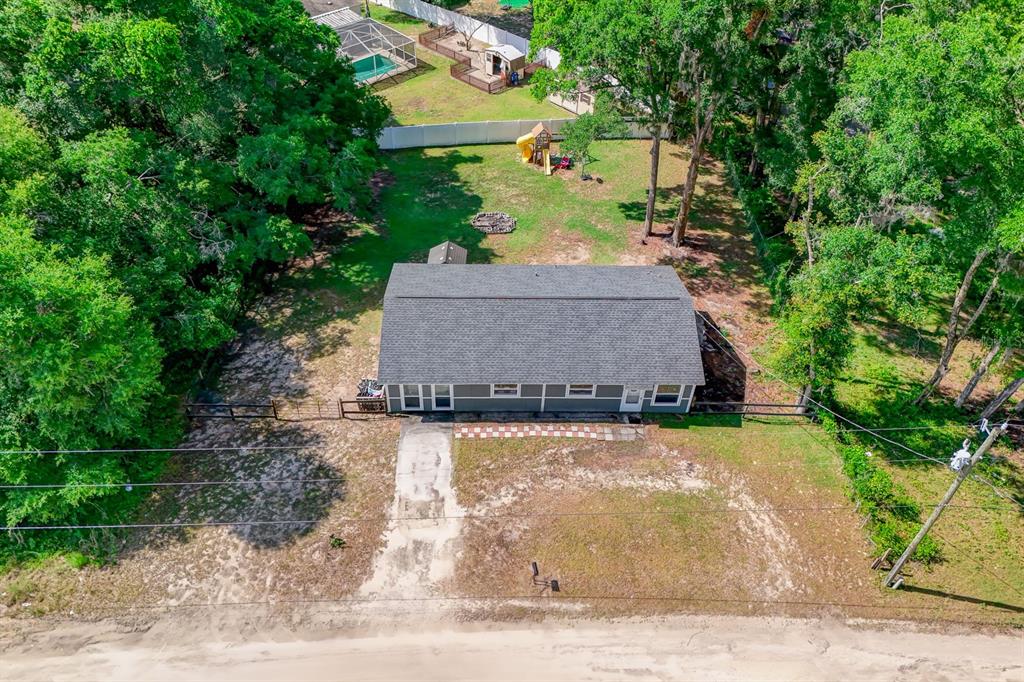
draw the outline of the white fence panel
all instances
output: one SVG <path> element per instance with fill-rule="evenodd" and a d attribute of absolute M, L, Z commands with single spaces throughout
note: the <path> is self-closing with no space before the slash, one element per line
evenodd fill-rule
<path fill-rule="evenodd" d="M 388 150 L 429 147 L 441 147 L 482 144 L 514 143 L 516 139 L 532 130 L 538 122 L 542 122 L 549 128 L 556 139 L 560 138 L 560 131 L 565 124 L 575 119 L 564 119 L 488 121 L 478 122 L 460 122 L 390 127 L 383 130 L 377 141 L 381 149 Z M 631 121 L 623 138 L 632 139 L 647 139 L 651 137 L 649 130 Z"/>
<path fill-rule="evenodd" d="M 488 122 L 462 122 L 454 124 L 455 145 L 485 144 L 490 142 L 488 135 Z"/>
<path fill-rule="evenodd" d="M 492 45 L 501 44 L 510 44 L 525 54 L 529 54 L 530 44 L 528 39 L 470 17 L 418 0 L 372 0 L 376 4 L 406 14 L 437 25 L 453 25 L 461 32 L 471 32 L 473 38 Z M 545 48 L 538 55 L 538 60 L 552 68 L 557 68 L 561 56 L 556 51 Z"/>
<path fill-rule="evenodd" d="M 488 143 L 500 143 L 510 141 L 514 142 L 522 133 L 520 131 L 520 121 L 507 120 L 509 121 L 496 121 L 488 122 Z"/>

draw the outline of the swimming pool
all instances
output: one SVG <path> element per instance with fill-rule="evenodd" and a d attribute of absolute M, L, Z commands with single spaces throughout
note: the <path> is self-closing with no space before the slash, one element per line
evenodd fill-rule
<path fill-rule="evenodd" d="M 390 72 L 398 68 L 397 64 L 386 56 L 375 54 L 353 62 L 356 74 L 356 80 L 361 82 Z"/>
<path fill-rule="evenodd" d="M 499 0 L 499 4 L 508 7 L 517 9 L 526 7 L 530 4 L 532 0 Z"/>

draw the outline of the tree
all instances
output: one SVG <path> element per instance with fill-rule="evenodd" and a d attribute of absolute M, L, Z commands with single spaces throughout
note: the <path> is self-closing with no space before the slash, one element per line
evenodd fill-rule
<path fill-rule="evenodd" d="M 4 424 L 19 424 L 19 429 L 4 431 L 3 446 L 89 448 L 113 441 L 129 439 L 138 432 L 149 402 L 159 390 L 162 353 L 147 322 L 142 320 L 117 280 L 112 277 L 103 258 L 88 256 L 65 260 L 58 257 L 56 248 L 46 246 L 31 236 L 31 224 L 24 219 L 0 218 L 0 323 L 0 347 L 4 360 L 0 369 L 0 385 L 7 400 L 3 400 Z"/>
<path fill-rule="evenodd" d="M 644 221 L 644 237 L 652 233 L 657 195 L 662 136 L 671 124 L 673 108 L 672 97 L 678 76 L 680 45 L 676 35 L 679 18 L 679 3 L 674 0 L 535 0 L 531 48 L 534 53 L 546 47 L 558 49 L 562 59 L 556 69 L 539 71 L 534 77 L 534 91 L 540 96 L 556 93 L 571 95 L 584 91 L 611 92 L 632 117 L 651 133 L 650 169 Z"/>
<path fill-rule="evenodd" d="M 884 309 L 901 322 L 913 324 L 925 318 L 928 312 L 927 304 L 933 284 L 929 266 L 934 255 L 919 237 L 903 237 L 894 241 L 876 233 L 856 227 L 830 229 L 819 237 L 813 264 L 806 264 L 793 279 L 770 362 L 789 381 L 802 385 L 800 403 L 805 406 L 814 394 L 827 393 L 845 367 L 853 348 L 855 317 L 871 310 Z"/>
<path fill-rule="evenodd" d="M 564 125 L 561 131 L 563 138 L 559 148 L 568 154 L 578 166 L 581 179 L 588 179 L 585 170 L 586 164 L 592 160 L 591 153 L 592 144 L 599 138 L 625 135 L 626 125 L 621 116 L 608 103 L 601 101 L 593 113 L 585 113 Z"/>
<path fill-rule="evenodd" d="M 362 212 L 370 196 L 368 181 L 377 164 L 375 140 L 388 114 L 384 101 L 356 83 L 350 62 L 337 54 L 337 36 L 328 28 L 313 23 L 295 0 L 120 0 L 100 3 L 71 0 L 10 0 L 0 3 L 0 366 L 0 444 L 11 448 L 159 446 L 176 436 L 177 421 L 168 405 L 215 348 L 230 339 L 247 290 L 269 272 L 312 248 L 299 217 L 312 205 L 331 204 L 343 211 Z M 101 493 L 78 490 L 0 496 L 6 520 L 106 518 L 125 498 L 115 489 Z M 2 458 L 0 477 L 16 482 L 119 481 L 145 474 L 115 457 L 95 457 L 90 465 L 44 456 Z"/>
<path fill-rule="evenodd" d="M 766 21 L 770 11 L 763 4 L 739 0 L 698 0 L 683 4 L 677 25 L 676 38 L 681 47 L 676 95 L 681 101 L 679 120 L 690 121 L 690 160 L 683 186 L 679 209 L 672 227 L 672 243 L 678 247 L 684 240 L 701 165 L 718 115 L 733 104 L 739 82 L 754 70 L 751 63 L 758 59 L 758 46 L 764 38 Z"/>
<path fill-rule="evenodd" d="M 841 98 L 818 142 L 829 168 L 829 208 L 836 221 L 863 224 L 886 233 L 930 231 L 946 251 L 938 269 L 958 275 L 942 350 L 934 372 L 916 401 L 923 402 L 947 374 L 951 356 L 997 294 L 1021 252 L 1013 240 L 999 237 L 999 226 L 1010 219 L 1021 199 L 1024 177 L 1024 128 L 1019 124 L 1017 99 L 1020 47 L 998 17 L 983 10 L 972 10 L 932 26 L 919 16 L 887 17 L 884 35 L 871 48 L 850 54 Z"/>

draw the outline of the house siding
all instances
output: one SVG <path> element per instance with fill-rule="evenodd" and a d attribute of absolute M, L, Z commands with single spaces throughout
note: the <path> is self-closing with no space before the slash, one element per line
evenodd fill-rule
<path fill-rule="evenodd" d="M 453 386 L 453 394 L 454 398 L 489 398 L 491 394 L 491 388 L 489 384 L 457 384 Z"/>
<path fill-rule="evenodd" d="M 621 399 L 623 392 L 623 385 L 597 385 L 595 391 L 596 393 L 595 398 L 616 398 Z"/>
<path fill-rule="evenodd" d="M 621 399 L 577 398 L 547 398 L 545 402 L 545 412 L 619 412 Z"/>
<path fill-rule="evenodd" d="M 454 403 L 455 411 L 472 412 L 503 411 L 512 412 L 541 412 L 541 398 L 456 398 Z"/>
<path fill-rule="evenodd" d="M 520 394 L 522 397 L 537 398 L 541 397 L 543 390 L 543 385 L 539 384 L 525 384 L 521 386 Z"/>
<path fill-rule="evenodd" d="M 562 384 L 547 384 L 545 387 L 545 395 L 550 398 L 553 397 L 557 398 L 566 396 L 566 385 Z"/>
<path fill-rule="evenodd" d="M 624 387 L 620 385 L 596 385 L 594 397 L 567 397 L 565 384 L 525 384 L 520 386 L 520 397 L 491 397 L 491 386 L 486 384 L 457 384 L 452 386 L 452 409 L 443 412 L 491 412 L 495 411 L 514 412 L 620 412 Z M 683 398 L 680 405 L 653 405 L 653 389 L 645 389 L 640 412 L 663 413 L 687 413 L 694 387 L 685 384 L 683 391 Z M 387 386 L 389 412 L 402 412 L 399 386 L 391 384 Z M 431 385 L 424 384 L 421 388 L 422 410 L 410 410 L 410 412 L 427 412 L 434 411 Z"/>

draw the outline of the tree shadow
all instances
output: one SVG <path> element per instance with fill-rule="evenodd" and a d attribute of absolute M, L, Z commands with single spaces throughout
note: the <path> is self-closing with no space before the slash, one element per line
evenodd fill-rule
<path fill-rule="evenodd" d="M 467 249 L 469 263 L 488 263 L 494 252 L 483 243 L 487 236 L 472 227 L 470 219 L 483 208 L 483 200 L 465 184 L 459 170 L 462 165 L 483 163 L 482 157 L 452 149 L 439 154 L 420 149 L 395 152 L 385 156 L 385 168 L 394 180 L 381 187 L 375 215 L 342 225 L 332 246 L 317 260 L 284 275 L 277 284 L 283 296 L 267 299 L 259 315 L 261 327 L 277 335 L 302 334 L 306 340 L 305 357 L 313 359 L 336 352 L 338 347 L 348 345 L 351 327 L 336 322 L 356 320 L 366 312 L 380 307 L 387 282 L 394 264 L 404 262 L 425 262 L 430 248 L 448 239 Z"/>
<path fill-rule="evenodd" d="M 232 423 L 199 430 L 183 447 L 189 449 L 176 452 L 166 461 L 159 481 L 175 483 L 141 488 L 148 491 L 132 524 L 147 526 L 118 533 L 121 540 L 112 557 L 122 560 L 144 550 L 165 549 L 175 544 L 188 544 L 199 523 L 222 525 L 254 548 L 272 548 L 287 544 L 315 529 L 318 522 L 326 518 L 334 504 L 346 499 L 348 492 L 345 474 L 325 459 L 322 436 L 294 423 L 258 434 L 239 437 L 248 428 Z M 253 443 L 247 448 L 225 448 L 223 434 L 229 430 L 237 440 Z M 196 440 L 211 442 L 207 449 Z"/>
<path fill-rule="evenodd" d="M 380 94 L 390 89 L 401 85 L 414 78 L 436 71 L 437 67 L 427 61 L 419 59 L 416 67 L 387 77 L 374 83 L 370 86 L 374 93 Z"/>

